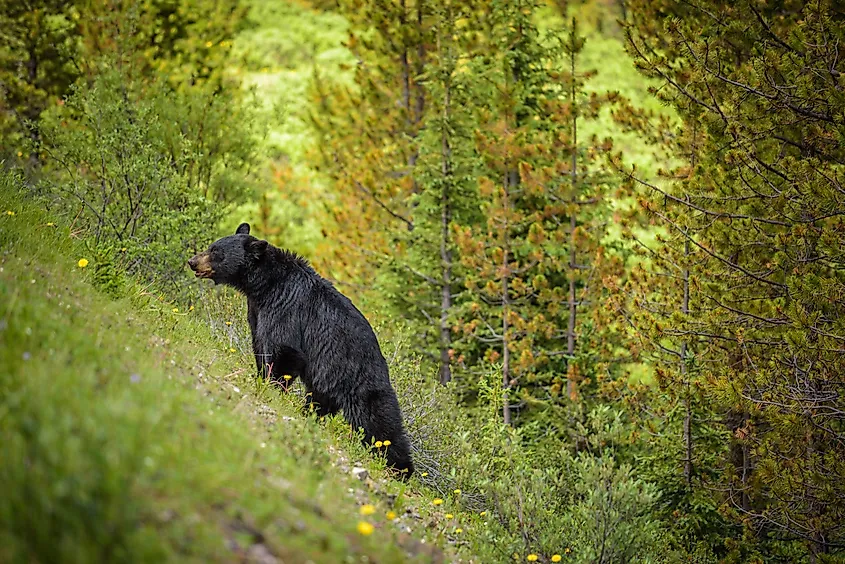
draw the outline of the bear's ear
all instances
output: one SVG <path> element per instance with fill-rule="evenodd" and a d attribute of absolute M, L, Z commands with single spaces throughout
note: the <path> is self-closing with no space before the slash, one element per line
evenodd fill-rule
<path fill-rule="evenodd" d="M 235 234 L 249 234 L 250 232 L 250 225 L 247 223 L 241 223 L 236 230 Z"/>
<path fill-rule="evenodd" d="M 250 256 L 251 256 L 255 259 L 260 259 L 265 253 L 267 249 L 269 244 L 266 240 L 253 239 L 247 243 L 247 250 Z"/>

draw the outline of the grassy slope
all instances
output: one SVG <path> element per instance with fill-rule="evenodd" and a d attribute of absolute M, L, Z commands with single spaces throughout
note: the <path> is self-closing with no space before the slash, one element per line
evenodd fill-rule
<path fill-rule="evenodd" d="M 199 311 L 181 312 L 140 292 L 127 299 L 111 300 L 90 286 L 94 263 L 83 269 L 76 262 L 86 254 L 65 228 L 46 225 L 50 219 L 4 187 L 0 192 L 0 432 L 0 561 L 159 561 L 166 559 L 213 561 L 258 560 L 269 554 L 286 562 L 403 561 L 412 554 L 425 561 L 440 558 L 436 531 L 425 545 L 401 531 L 422 515 L 432 527 L 429 499 L 383 477 L 382 465 L 347 436 L 347 428 L 338 417 L 322 424 L 299 413 L 300 400 L 263 386 L 249 375 L 252 359 L 210 333 L 207 315 Z M 365 464 L 376 481 L 361 482 L 333 465 Z M 375 503 L 376 513 L 364 519 L 358 515 L 357 503 Z M 363 536 L 355 529 L 362 518 L 376 526 L 374 534 Z M 390 524 L 384 514 L 393 507 L 401 517 Z"/>

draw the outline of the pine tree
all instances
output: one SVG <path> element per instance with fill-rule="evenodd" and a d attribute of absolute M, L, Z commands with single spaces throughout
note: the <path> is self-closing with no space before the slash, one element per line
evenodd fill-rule
<path fill-rule="evenodd" d="M 630 4 L 629 46 L 644 72 L 670 86 L 661 95 L 679 111 L 686 131 L 696 130 L 699 135 L 680 138 L 684 155 L 695 142 L 696 164 L 686 162 L 687 177 L 679 188 L 652 183 L 648 208 L 673 237 L 682 240 L 696 260 L 687 260 L 698 312 L 668 319 L 657 329 L 676 343 L 692 342 L 710 410 L 720 413 L 732 435 L 721 462 L 725 471 L 715 488 L 725 492 L 729 518 L 748 527 L 771 556 L 795 557 L 795 547 L 803 545 L 810 560 L 817 561 L 842 550 L 845 520 L 843 446 L 843 311 L 841 295 L 844 256 L 840 244 L 845 192 L 839 188 L 845 160 L 838 138 L 842 128 L 841 64 L 835 49 L 843 34 L 843 12 L 831 2 L 817 1 L 797 6 L 787 3 L 700 3 L 696 9 L 642 0 Z"/>
<path fill-rule="evenodd" d="M 457 226 L 457 240 L 466 274 L 459 327 L 463 334 L 463 351 L 470 366 L 486 362 L 501 362 L 501 382 L 506 392 L 532 378 L 543 358 L 540 344 L 544 337 L 554 333 L 553 320 L 544 314 L 538 294 L 546 289 L 548 263 L 544 263 L 545 230 L 541 214 L 547 197 L 545 184 L 531 173 L 551 164 L 547 149 L 553 117 L 549 107 L 557 94 L 547 88 L 554 55 L 543 44 L 533 19 L 537 6 L 534 2 L 494 2 L 491 11 L 491 45 L 508 45 L 506 50 L 498 50 L 478 59 L 474 69 L 477 85 L 474 95 L 478 109 L 476 144 L 482 160 L 479 189 L 485 223 Z M 502 418 L 509 425 L 512 421 L 511 400 L 505 392 Z"/>
<path fill-rule="evenodd" d="M 411 197 L 420 190 L 413 171 L 419 156 L 419 132 L 427 113 L 427 94 L 421 80 L 429 59 L 431 29 L 425 0 L 413 2 L 388 0 L 369 2 L 350 0 L 342 4 L 341 9 L 350 19 L 350 33 L 347 46 L 358 59 L 353 86 L 326 83 L 318 79 L 314 85 L 316 111 L 312 120 L 321 140 L 322 167 L 333 179 L 335 197 L 327 209 L 330 219 L 327 235 L 336 241 L 338 250 L 332 261 L 334 276 L 352 282 L 370 286 L 379 267 L 390 261 L 396 232 L 400 230 L 414 230 L 414 223 L 409 209 Z"/>
<path fill-rule="evenodd" d="M 394 300 L 394 311 L 419 328 L 423 352 L 436 351 L 440 383 L 445 384 L 452 380 L 452 333 L 454 300 L 460 284 L 460 266 L 453 239 L 453 224 L 478 221 L 477 198 L 474 185 L 476 162 L 472 136 L 473 120 L 466 65 L 477 47 L 478 31 L 473 19 L 479 8 L 478 3 L 464 0 L 445 0 L 432 8 L 431 19 L 435 45 L 423 81 L 430 98 L 430 111 L 420 138 L 418 162 L 415 167 L 418 191 L 411 198 L 410 208 L 415 228 L 411 231 L 401 231 L 397 238 L 401 254 L 392 261 L 387 285 Z"/>

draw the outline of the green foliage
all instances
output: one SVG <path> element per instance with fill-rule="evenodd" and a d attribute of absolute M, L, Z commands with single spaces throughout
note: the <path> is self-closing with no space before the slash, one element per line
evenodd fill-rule
<path fill-rule="evenodd" d="M 0 43 L 0 142 L 0 158 L 23 157 L 25 153 L 24 140 L 39 140 L 38 118 L 55 98 L 65 92 L 79 74 L 79 69 L 74 63 L 78 34 L 78 3 L 50 0 L 23 3 L 13 0 L 3 0 L 0 4 L 0 27 L 3 31 Z"/>
<path fill-rule="evenodd" d="M 672 390 L 662 399 L 683 404 L 693 425 L 706 427 L 698 436 L 714 436 L 713 421 L 720 418 L 731 437 L 705 455 L 692 458 L 693 487 L 708 487 L 726 518 L 744 531 L 727 545 L 733 559 L 755 554 L 791 560 L 834 561 L 842 557 L 845 505 L 842 429 L 842 364 L 843 316 L 841 296 L 844 257 L 841 245 L 843 193 L 839 188 L 843 167 L 841 137 L 841 62 L 831 54 L 842 37 L 842 12 L 832 3 L 700 3 L 696 9 L 646 1 L 630 5 L 629 47 L 643 73 L 668 85 L 659 96 L 677 110 L 685 125 L 669 145 L 683 164 L 665 174 L 667 182 L 645 183 L 644 208 L 667 230 L 652 248 L 656 256 L 650 284 L 639 293 L 644 334 L 675 359 L 663 365 Z M 675 281 L 660 281 L 669 272 Z M 693 435 L 685 430 L 687 445 Z"/>
<path fill-rule="evenodd" d="M 617 462 L 613 446 L 626 431 L 619 414 L 606 407 L 592 410 L 587 417 L 582 430 L 587 448 L 579 452 L 564 443 L 539 447 L 527 440 L 533 430 L 503 426 L 498 411 L 502 398 L 502 390 L 493 371 L 491 376 L 480 383 L 481 395 L 486 407 L 483 415 L 479 415 L 471 431 L 464 431 L 464 441 L 472 441 L 459 465 L 458 483 L 481 497 L 492 515 L 471 532 L 474 549 L 491 560 L 503 561 L 513 553 L 524 555 L 532 553 L 546 555 L 565 554 L 568 562 L 651 562 L 663 560 L 666 543 L 662 522 L 653 515 L 659 497 L 656 487 L 637 476 L 630 464 Z"/>
<path fill-rule="evenodd" d="M 214 234 L 209 231 L 228 210 L 230 205 L 243 199 L 248 187 L 241 175 L 249 162 L 248 123 L 236 122 L 226 108 L 227 97 L 199 91 L 181 95 L 160 82 L 147 83 L 117 67 L 105 69 L 87 85 L 78 87 L 65 104 L 47 113 L 42 123 L 43 149 L 51 158 L 50 174 L 45 178 L 41 190 L 60 213 L 76 219 L 75 225 L 91 231 L 99 259 L 155 282 L 173 296 L 181 294 L 185 257 L 203 247 Z"/>

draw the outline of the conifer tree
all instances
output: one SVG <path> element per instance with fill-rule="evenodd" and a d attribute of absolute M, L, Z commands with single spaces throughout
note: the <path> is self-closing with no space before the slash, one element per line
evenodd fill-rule
<path fill-rule="evenodd" d="M 720 414 L 732 436 L 721 457 L 723 472 L 713 490 L 723 491 L 729 518 L 749 529 L 772 557 L 795 557 L 795 547 L 803 546 L 810 560 L 819 561 L 845 547 L 843 437 L 843 312 L 841 296 L 844 257 L 840 244 L 845 193 L 840 188 L 844 161 L 838 137 L 842 130 L 841 61 L 835 52 L 843 34 L 843 14 L 835 4 L 819 0 L 798 6 L 780 2 L 698 3 L 695 9 L 646 0 L 630 3 L 629 45 L 643 71 L 667 84 L 661 95 L 678 110 L 686 130 L 700 133 L 681 137 L 681 159 L 695 141 L 696 166 L 687 163 L 687 177 L 679 187 L 650 183 L 649 211 L 697 257 L 686 261 L 699 307 L 696 313 L 667 318 L 658 328 L 665 338 L 694 344 L 709 407 Z"/>
<path fill-rule="evenodd" d="M 483 164 L 478 181 L 485 221 L 475 225 L 457 226 L 458 243 L 466 273 L 459 325 L 462 332 L 463 350 L 470 366 L 485 362 L 500 362 L 502 387 L 507 391 L 532 379 L 540 364 L 544 362 L 543 339 L 555 333 L 552 317 L 545 315 L 539 294 L 547 290 L 548 268 L 556 263 L 546 262 L 545 233 L 542 216 L 548 196 L 545 183 L 532 172 L 550 166 L 554 157 L 547 150 L 553 124 L 552 107 L 557 93 L 549 87 L 554 55 L 542 43 L 540 34 L 533 20 L 537 7 L 534 2 L 494 2 L 491 11 L 491 44 L 508 46 L 478 60 L 475 69 L 478 124 L 476 143 Z M 506 424 L 512 423 L 512 407 L 507 392 L 504 397 L 503 418 Z"/>
<path fill-rule="evenodd" d="M 335 200 L 328 204 L 330 237 L 338 243 L 333 269 L 335 277 L 370 285 L 379 266 L 390 260 L 396 232 L 415 228 L 409 209 L 411 196 L 420 190 L 413 171 L 419 156 L 419 132 L 427 113 L 427 94 L 421 80 L 429 58 L 431 29 L 426 0 L 408 1 L 380 0 L 373 2 L 350 0 L 341 4 L 341 11 L 350 18 L 350 33 L 347 46 L 358 59 L 353 86 L 331 84 L 319 79 L 314 84 L 316 111 L 313 116 L 313 123 L 321 139 L 322 167 L 334 180 Z"/>
<path fill-rule="evenodd" d="M 397 256 L 391 261 L 386 283 L 394 297 L 394 310 L 417 327 L 424 343 L 423 352 L 436 351 L 440 383 L 445 384 L 451 380 L 453 311 L 456 294 L 460 286 L 460 267 L 453 239 L 453 224 L 478 221 L 474 178 L 476 159 L 473 145 L 470 88 L 466 66 L 478 47 L 479 31 L 473 20 L 480 3 L 463 0 L 445 0 L 430 8 L 434 45 L 423 81 L 429 96 L 429 111 L 419 143 L 420 158 L 415 168 L 418 192 L 411 196 L 410 209 L 415 229 L 400 231 L 397 236 Z"/>

